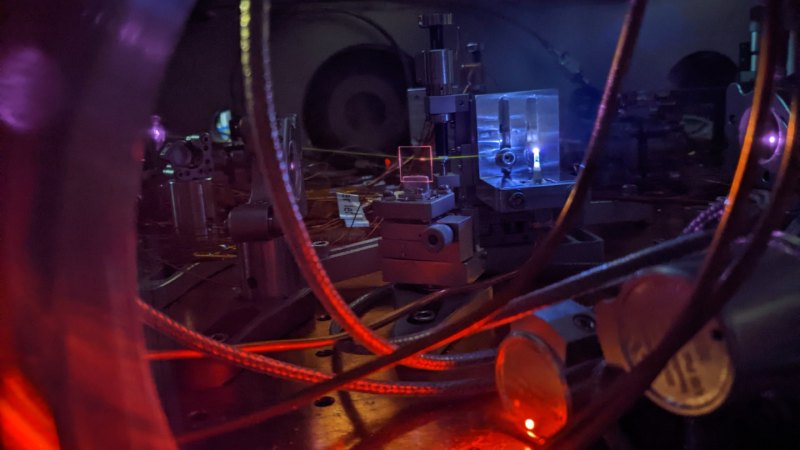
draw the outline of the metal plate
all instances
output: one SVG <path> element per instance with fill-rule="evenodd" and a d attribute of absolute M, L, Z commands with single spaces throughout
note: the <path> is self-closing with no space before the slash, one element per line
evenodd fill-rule
<path fill-rule="evenodd" d="M 328 406 L 310 405 L 262 424 L 185 447 L 194 450 L 230 448 L 239 450 L 260 449 L 414 449 L 453 450 L 495 449 L 524 450 L 529 447 L 502 431 L 514 425 L 504 411 L 497 396 L 493 394 L 470 398 L 384 397 L 359 393 L 338 392 L 330 395 L 333 403 Z M 192 390 L 180 381 L 181 374 L 174 363 L 160 362 L 153 365 L 154 374 L 159 382 L 164 406 L 176 435 L 188 430 L 201 428 L 257 410 L 286 397 L 301 388 L 302 384 L 271 378 L 263 375 L 242 371 L 226 385 L 214 389 Z M 278 353 L 272 356 L 322 371 L 337 372 L 363 362 L 372 357 L 337 351 L 317 354 L 316 350 Z M 373 379 L 442 379 L 442 374 L 403 370 L 390 370 L 373 375 Z M 349 281 L 341 288 L 349 299 L 364 293 L 365 286 L 377 286 L 380 281 L 378 274 Z M 327 336 L 330 321 L 312 320 L 293 333 L 292 337 Z M 388 306 L 379 306 L 365 316 L 368 321 L 386 313 Z M 468 351 L 475 348 L 456 348 L 452 351 Z"/>

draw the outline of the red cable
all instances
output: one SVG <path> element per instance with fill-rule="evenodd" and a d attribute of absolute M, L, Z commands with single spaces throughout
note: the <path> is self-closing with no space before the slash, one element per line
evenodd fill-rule
<path fill-rule="evenodd" d="M 252 353 L 245 352 L 237 348 L 214 340 L 188 328 L 160 312 L 140 299 L 136 299 L 137 305 L 143 313 L 145 322 L 155 329 L 171 337 L 182 344 L 208 355 L 243 368 L 285 379 L 314 383 L 330 380 L 332 375 Z M 493 381 L 485 379 L 466 379 L 444 382 L 387 382 L 367 380 L 360 380 L 349 384 L 343 389 L 376 394 L 412 396 L 429 395 L 468 395 L 489 391 L 493 386 Z"/>
<path fill-rule="evenodd" d="M 276 122 L 276 115 L 273 106 L 272 80 L 269 71 L 268 37 L 269 31 L 269 2 L 254 2 L 243 0 L 240 5 L 240 19 L 241 57 L 244 76 L 245 93 L 249 127 L 248 145 L 254 150 L 270 191 L 272 203 L 285 238 L 301 272 L 315 295 L 326 310 L 353 338 L 375 354 L 388 355 L 398 348 L 364 325 L 339 294 L 321 263 L 304 223 L 292 190 L 289 171 L 284 156 L 284 150 L 280 147 L 277 131 L 273 126 Z M 406 364 L 413 367 L 430 370 L 445 370 L 457 366 L 455 361 L 436 360 L 425 356 L 416 356 L 407 360 Z"/>

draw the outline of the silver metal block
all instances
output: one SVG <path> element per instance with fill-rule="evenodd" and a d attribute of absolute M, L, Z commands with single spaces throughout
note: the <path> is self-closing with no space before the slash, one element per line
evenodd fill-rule
<path fill-rule="evenodd" d="M 335 282 L 364 275 L 378 271 L 380 266 L 380 257 L 378 248 L 381 238 L 376 238 L 368 240 L 330 249 L 325 257 L 322 258 L 322 263 L 328 273 L 329 277 Z"/>
<path fill-rule="evenodd" d="M 389 258 L 428 261 L 457 262 L 465 261 L 474 254 L 474 248 L 472 218 L 468 216 L 451 215 L 438 220 L 433 224 L 412 224 L 392 222 L 384 222 L 382 229 L 382 239 L 379 245 L 380 249 L 380 255 L 385 258 Z"/>
<path fill-rule="evenodd" d="M 389 282 L 449 287 L 462 285 L 475 281 L 483 272 L 481 261 L 477 258 L 472 258 L 465 262 L 457 264 L 442 262 L 436 262 L 393 259 L 385 258 L 380 261 L 384 281 Z"/>
<path fill-rule="evenodd" d="M 381 239 L 379 247 L 381 257 L 386 258 L 426 261 L 435 261 L 455 263 L 459 263 L 472 256 L 471 248 L 467 248 L 459 242 L 454 242 L 446 246 L 437 252 L 432 252 L 422 239 L 414 241 Z"/>
<path fill-rule="evenodd" d="M 388 220 L 412 220 L 429 223 L 434 219 L 443 215 L 455 208 L 455 198 L 454 194 L 450 193 L 427 200 L 408 201 L 402 200 L 376 200 L 373 205 L 376 215 Z"/>
<path fill-rule="evenodd" d="M 449 114 L 457 112 L 465 112 L 469 111 L 470 105 L 469 96 L 465 94 L 457 94 L 453 95 L 433 96 L 425 98 L 425 102 L 427 113 L 432 115 L 443 114 Z"/>
<path fill-rule="evenodd" d="M 573 180 L 565 181 L 546 181 L 540 184 L 532 183 L 519 185 L 518 189 L 500 189 L 485 182 L 481 181 L 478 186 L 477 193 L 478 198 L 497 212 L 511 212 L 540 209 L 559 208 L 564 204 L 574 184 Z"/>

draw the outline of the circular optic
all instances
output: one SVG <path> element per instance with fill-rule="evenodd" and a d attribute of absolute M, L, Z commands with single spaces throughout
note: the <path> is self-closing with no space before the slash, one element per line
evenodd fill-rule
<path fill-rule="evenodd" d="M 559 358 L 550 347 L 537 337 L 527 333 L 515 332 L 503 341 L 499 349 L 496 365 L 496 384 L 504 408 L 522 423 L 527 432 L 532 433 L 535 427 L 535 435 L 546 438 L 555 434 L 566 424 L 571 397 Z"/>
<path fill-rule="evenodd" d="M 719 320 L 715 318 L 708 322 L 700 332 L 674 355 L 667 367 L 653 382 L 646 394 L 652 401 L 668 411 L 684 416 L 695 416 L 707 414 L 716 410 L 729 398 L 734 381 L 735 373 L 727 342 L 713 330 L 722 330 Z M 618 335 L 623 367 L 630 368 L 641 362 L 668 331 L 674 318 L 678 316 L 690 299 L 693 286 L 691 279 L 680 275 L 653 272 L 645 274 L 627 283 L 617 300 L 619 309 L 617 323 L 610 326 L 615 328 L 614 335 Z M 685 384 L 675 382 L 676 377 L 682 377 L 690 383 L 691 389 L 687 389 Z"/>
<path fill-rule="evenodd" d="M 781 124 L 781 120 L 773 107 L 770 111 L 767 126 L 767 131 L 762 135 L 756 138 L 754 150 L 758 154 L 760 162 L 762 166 L 769 165 L 776 163 L 780 160 L 784 138 L 783 128 Z M 738 124 L 739 140 L 740 144 L 744 143 L 745 136 L 751 115 L 751 109 L 748 109 L 742 116 Z"/>
<path fill-rule="evenodd" d="M 504 167 L 509 167 L 513 166 L 516 161 L 516 156 L 512 150 L 508 149 L 502 149 L 497 153 L 496 158 L 496 162 L 499 166 Z"/>
<path fill-rule="evenodd" d="M 303 109 L 303 124 L 310 141 L 317 147 L 337 149 L 344 148 L 356 148 L 364 151 L 383 152 L 389 148 L 394 148 L 409 141 L 407 93 L 405 69 L 411 59 L 405 54 L 399 55 L 396 49 L 380 45 L 356 45 L 344 49 L 331 56 L 318 67 L 311 79 L 305 93 Z"/>

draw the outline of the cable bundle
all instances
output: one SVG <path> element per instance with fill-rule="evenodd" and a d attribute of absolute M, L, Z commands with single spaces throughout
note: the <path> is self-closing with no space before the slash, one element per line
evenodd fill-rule
<path fill-rule="evenodd" d="M 444 383 L 385 383 L 361 380 L 370 374 L 401 363 L 422 369 L 443 370 L 457 366 L 457 360 L 419 355 L 472 333 L 511 321 L 516 315 L 561 300 L 603 280 L 607 282 L 659 260 L 654 255 L 664 258 L 681 256 L 676 247 L 686 252 L 706 243 L 702 234 L 686 236 L 673 247 L 644 250 L 648 258 L 634 255 L 526 295 L 569 228 L 573 226 L 590 187 L 600 153 L 613 120 L 621 82 L 629 64 L 645 11 L 645 0 L 632 0 L 620 37 L 592 135 L 578 179 L 549 236 L 519 271 L 464 287 L 439 290 L 413 303 L 417 306 L 451 295 L 510 281 L 489 301 L 466 305 L 452 321 L 443 323 L 400 347 L 374 333 L 373 326 L 364 325 L 337 292 L 314 251 L 293 196 L 273 124 L 275 120 L 268 50 L 269 5 L 241 0 L 241 42 L 248 112 L 253 117 L 268 117 L 267 121 L 251 121 L 251 144 L 269 183 L 275 209 L 293 254 L 311 289 L 332 317 L 347 331 L 348 335 L 379 356 L 373 360 L 334 376 L 278 361 L 219 343 L 186 329 L 139 301 L 150 323 L 187 346 L 241 366 L 280 377 L 316 383 L 288 399 L 257 413 L 181 437 L 184 443 L 245 427 L 294 409 L 333 389 L 349 389 L 396 395 L 434 395 L 458 390 L 465 393 L 485 391 L 491 384 L 488 380 L 462 380 Z M 689 307 L 682 313 L 660 345 L 580 414 L 548 444 L 554 448 L 582 448 L 589 444 L 639 398 L 675 352 L 720 310 L 761 254 L 778 222 L 800 168 L 796 147 L 798 96 L 793 96 L 791 120 L 780 172 L 771 201 L 758 223 L 745 251 L 731 263 L 730 243 L 744 234 L 744 204 L 758 174 L 758 156 L 753 150 L 757 137 L 764 133 L 773 90 L 773 68 L 776 57 L 777 0 L 770 0 L 759 59 L 760 63 L 753 108 L 735 178 L 726 201 L 716 203 L 687 227 L 687 232 L 698 231 L 719 216 L 719 221 Z M 344 336 L 334 336 L 313 344 L 327 345 Z"/>

